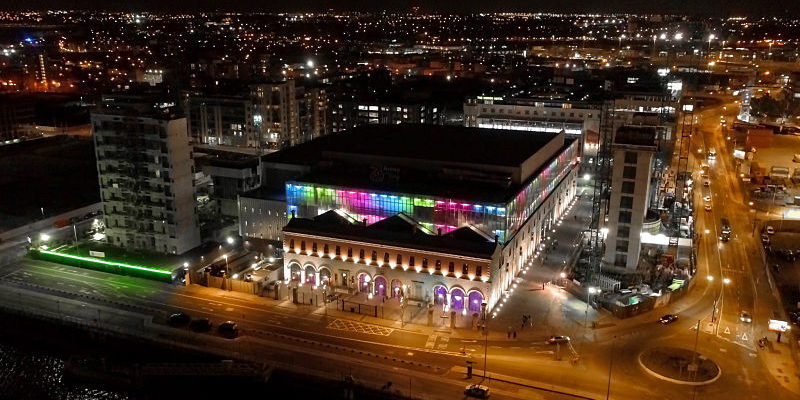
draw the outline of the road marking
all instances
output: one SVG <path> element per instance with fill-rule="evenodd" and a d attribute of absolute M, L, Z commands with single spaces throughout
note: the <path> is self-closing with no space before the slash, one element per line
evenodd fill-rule
<path fill-rule="evenodd" d="M 328 329 L 339 330 L 361 333 L 382 336 L 388 336 L 395 330 L 393 329 L 350 320 L 336 319 L 327 326 Z"/>
<path fill-rule="evenodd" d="M 430 334 L 426 342 L 425 347 L 426 348 L 432 349 L 434 346 L 438 335 L 434 334 Z"/>
<path fill-rule="evenodd" d="M 731 333 L 729 327 L 726 326 L 725 331 L 724 329 L 724 334 L 726 334 L 730 335 Z"/>
<path fill-rule="evenodd" d="M 746 341 L 748 340 L 748 338 L 746 334 L 747 333 L 743 333 L 741 339 L 741 340 Z"/>

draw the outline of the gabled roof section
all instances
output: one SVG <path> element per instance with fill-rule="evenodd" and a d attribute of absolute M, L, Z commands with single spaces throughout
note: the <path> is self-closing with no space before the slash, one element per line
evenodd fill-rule
<path fill-rule="evenodd" d="M 419 226 L 417 222 L 405 214 L 399 214 L 368 226 L 358 221 L 353 221 L 336 210 L 332 210 L 312 218 L 292 218 L 287 225 L 283 228 L 284 232 L 306 234 L 392 246 L 411 248 L 426 251 L 446 253 L 485 259 L 491 259 L 498 245 L 494 240 L 485 234 L 481 234 L 476 228 L 469 226 L 458 229 L 446 235 L 432 235 L 421 229 L 413 229 Z"/>
<path fill-rule="evenodd" d="M 331 225 L 351 225 L 357 222 L 357 221 L 344 212 L 340 210 L 330 210 L 313 218 L 314 221 L 322 224 Z"/>
<path fill-rule="evenodd" d="M 370 230 L 378 230 L 402 233 L 416 234 L 417 232 L 421 232 L 425 234 L 430 234 L 431 232 L 405 213 L 400 213 L 393 216 L 374 223 L 367 228 Z"/>
<path fill-rule="evenodd" d="M 452 238 L 458 240 L 477 242 L 495 241 L 495 238 L 490 236 L 472 225 L 468 225 L 452 231 L 442 236 L 448 238 Z"/>

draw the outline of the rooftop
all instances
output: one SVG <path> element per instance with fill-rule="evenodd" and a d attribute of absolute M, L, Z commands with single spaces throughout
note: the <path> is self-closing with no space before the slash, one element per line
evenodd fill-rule
<path fill-rule="evenodd" d="M 336 153 L 367 155 L 385 159 L 434 160 L 446 163 L 480 164 L 505 167 L 518 167 L 559 134 L 555 133 L 541 133 L 533 134 L 519 131 L 415 124 L 402 124 L 400 125 L 371 125 L 355 128 L 339 134 L 325 136 L 280 152 L 264 156 L 264 162 L 313 164 L 321 159 L 329 158 Z"/>
<path fill-rule="evenodd" d="M 621 145 L 655 147 L 657 138 L 657 127 L 651 126 L 622 126 L 617 131 L 614 138 L 614 144 Z"/>
<path fill-rule="evenodd" d="M 494 240 L 478 230 L 470 226 L 466 226 L 442 235 L 428 234 L 410 217 L 402 213 L 367 226 L 360 222 L 354 222 L 334 209 L 313 218 L 292 218 L 283 230 L 287 232 L 311 234 L 350 240 L 380 244 L 406 247 L 426 251 L 442 252 L 477 258 L 490 259 L 498 245 Z"/>

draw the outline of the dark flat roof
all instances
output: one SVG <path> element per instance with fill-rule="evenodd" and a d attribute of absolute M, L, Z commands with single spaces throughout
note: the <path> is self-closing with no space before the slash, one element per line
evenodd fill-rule
<path fill-rule="evenodd" d="M 368 226 L 358 223 L 352 223 L 333 210 L 312 218 L 292 218 L 283 229 L 286 232 L 301 233 L 380 244 L 411 248 L 422 250 L 447 253 L 479 258 L 491 259 L 498 244 L 475 231 L 469 225 L 443 235 L 432 235 L 425 233 L 418 229 L 413 229 L 415 222 L 409 217 L 403 214 L 399 214 Z M 407 224 L 407 230 L 402 226 Z"/>
<path fill-rule="evenodd" d="M 481 164 L 510 167 L 518 167 L 555 137 L 558 133 L 535 133 L 520 131 L 417 124 L 402 124 L 398 125 L 371 125 L 359 127 L 336 134 L 321 137 L 286 150 L 264 156 L 264 161 L 294 164 L 299 163 L 306 164 L 315 162 L 325 158 L 324 153 L 349 153 L 390 158 L 429 160 L 456 163 Z"/>
<path fill-rule="evenodd" d="M 650 126 L 627 126 L 627 125 L 619 128 L 616 133 L 613 142 L 614 144 L 638 146 L 649 146 L 653 147 L 656 145 L 657 133 L 656 127 Z"/>

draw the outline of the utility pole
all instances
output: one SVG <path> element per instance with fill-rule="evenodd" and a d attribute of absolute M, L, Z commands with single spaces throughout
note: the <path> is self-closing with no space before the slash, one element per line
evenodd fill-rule
<path fill-rule="evenodd" d="M 484 350 L 484 359 L 483 376 L 483 380 L 487 379 L 486 378 L 487 364 L 488 356 L 487 358 L 488 350 L 488 337 L 489 333 L 488 322 L 489 322 L 488 315 L 488 304 L 483 307 L 484 317 L 484 333 L 485 337 Z"/>
<path fill-rule="evenodd" d="M 696 338 L 693 352 L 692 357 L 692 361 L 689 367 L 693 370 L 689 370 L 690 374 L 694 374 L 697 369 L 695 362 L 696 362 L 697 350 L 699 338 L 699 332 L 700 324 L 701 320 L 698 320 L 696 327 Z"/>
<path fill-rule="evenodd" d="M 610 390 L 612 375 L 613 359 L 616 336 L 613 337 L 611 344 L 611 348 L 609 364 L 608 382 L 607 387 L 607 393 L 606 400 L 610 400 Z"/>

